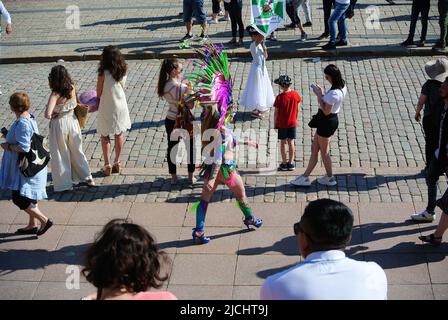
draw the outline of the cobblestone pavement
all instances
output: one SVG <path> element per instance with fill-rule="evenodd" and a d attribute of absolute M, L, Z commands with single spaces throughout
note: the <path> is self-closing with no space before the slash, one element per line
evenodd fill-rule
<path fill-rule="evenodd" d="M 254 201 L 279 202 L 307 201 L 316 197 L 331 195 L 350 202 L 377 201 L 385 202 L 424 201 L 426 194 L 424 180 L 419 171 L 424 165 L 422 145 L 423 137 L 421 125 L 413 120 L 414 108 L 421 85 L 426 79 L 422 66 L 429 58 L 413 58 L 388 58 L 380 59 L 356 58 L 333 61 L 323 60 L 316 63 L 301 59 L 268 61 L 268 67 L 271 79 L 283 73 L 289 73 L 294 79 L 294 85 L 303 96 L 298 129 L 296 164 L 296 173 L 303 172 L 309 157 L 312 133 L 307 124 L 317 105 L 316 99 L 311 96 L 307 84 L 314 81 L 323 84 L 322 68 L 332 62 L 339 64 L 347 81 L 349 94 L 340 115 L 340 127 L 332 143 L 332 160 L 339 176 L 339 187 L 332 188 L 313 187 L 307 191 L 299 192 L 287 184 L 291 177 L 267 170 L 278 155 L 275 131 L 270 131 L 273 127 L 273 111 L 266 120 L 252 120 L 248 114 L 240 111 L 235 122 L 235 133 L 251 133 L 251 138 L 261 143 L 258 156 L 253 148 L 240 153 L 239 167 L 246 170 L 244 177 L 249 187 L 248 194 Z M 166 104 L 155 95 L 155 88 L 160 62 L 153 60 L 129 62 L 129 76 L 126 90 L 133 126 L 127 135 L 122 160 L 128 172 L 123 176 L 108 178 L 97 177 L 100 188 L 61 195 L 51 195 L 52 199 L 70 201 L 86 201 L 103 198 L 103 201 L 187 201 L 192 190 L 188 188 L 171 188 L 166 180 L 161 180 L 166 174 L 166 135 L 163 123 L 166 110 Z M 9 94 L 17 90 L 24 90 L 30 94 L 34 111 L 38 118 L 41 132 L 47 135 L 47 121 L 42 116 L 48 97 L 47 76 L 52 64 L 29 64 L 25 65 L 0 65 L 0 78 L 3 93 L 0 97 L 0 126 L 8 127 L 13 120 L 13 116 L 7 107 Z M 83 133 L 85 153 L 93 169 L 101 167 L 101 146 L 95 128 L 97 114 L 92 114 Z M 96 62 L 74 62 L 66 64 L 81 91 L 95 87 Z M 232 72 L 235 82 L 236 100 L 241 92 L 250 63 L 242 60 L 232 60 Z M 264 168 L 274 176 L 254 175 L 255 168 Z M 230 193 L 224 190 L 216 195 L 216 200 L 229 199 Z M 197 194 L 200 190 L 194 187 L 193 194 Z M 269 136 L 263 140 L 264 132 Z"/>
<path fill-rule="evenodd" d="M 2 37 L 1 44 L 0 58 L 67 55 L 71 54 L 80 55 L 97 54 L 104 45 L 112 43 L 119 46 L 125 53 L 138 54 L 157 52 L 178 51 L 178 41 L 185 33 L 185 28 L 179 14 L 182 10 L 181 0 L 166 0 L 162 2 L 144 0 L 124 1 L 99 0 L 95 1 L 40 1 L 32 0 L 10 1 L 6 0 L 5 4 L 12 14 L 15 31 L 11 36 Z M 411 8 L 411 0 L 397 0 L 397 5 L 391 6 L 383 0 L 370 0 L 358 3 L 354 18 L 349 21 L 350 43 L 354 46 L 366 46 L 374 49 L 377 45 L 396 44 L 404 40 L 408 34 Z M 273 51 L 290 50 L 290 46 L 314 50 L 323 43 L 315 39 L 323 32 L 323 13 L 321 1 L 311 1 L 313 27 L 307 28 L 310 41 L 304 44 L 298 41 L 300 34 L 299 30 L 280 31 L 278 35 L 280 42 L 268 43 Z M 208 34 L 213 41 L 226 42 L 230 39 L 231 22 L 222 22 L 210 26 Z M 437 5 L 435 0 L 431 8 L 427 40 L 434 41 L 439 33 Z M 80 29 L 67 28 L 67 20 L 70 27 L 73 22 L 69 6 L 77 6 L 80 10 Z M 245 1 L 243 13 L 246 25 L 250 20 L 249 1 Z M 370 28 L 373 15 L 378 15 L 378 28 Z M 211 15 L 211 1 L 206 1 L 206 12 Z M 420 25 L 418 25 L 416 37 L 419 35 Z M 367 8 L 375 6 L 374 12 Z M 198 26 L 195 32 L 199 33 Z"/>

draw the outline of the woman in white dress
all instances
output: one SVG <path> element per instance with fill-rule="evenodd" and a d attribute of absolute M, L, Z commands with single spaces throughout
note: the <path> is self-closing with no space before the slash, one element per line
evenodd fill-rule
<path fill-rule="evenodd" d="M 253 60 L 244 91 L 240 100 L 240 104 L 244 106 L 247 111 L 251 111 L 253 116 L 262 119 L 264 113 L 268 111 L 273 106 L 275 99 L 272 86 L 266 66 L 267 48 L 262 43 L 265 37 L 259 33 L 250 25 L 246 30 L 248 31 L 253 41 L 251 44 L 250 49 Z"/>
<path fill-rule="evenodd" d="M 106 46 L 103 51 L 98 71 L 97 88 L 97 96 L 99 100 L 99 106 L 97 120 L 97 131 L 101 136 L 101 142 L 105 164 L 102 171 L 105 176 L 109 176 L 113 173 L 120 173 L 121 168 L 120 161 L 120 157 L 124 143 L 124 132 L 131 128 L 131 124 L 128 107 L 124 90 L 126 79 L 127 65 L 119 49 L 113 46 Z M 115 135 L 115 161 L 112 167 L 110 157 L 111 148 L 110 135 Z"/>
<path fill-rule="evenodd" d="M 75 88 L 72 80 L 66 68 L 62 64 L 52 68 L 48 78 L 50 87 L 52 91 L 48 101 L 45 113 L 45 118 L 50 119 L 49 130 L 49 142 L 50 146 L 52 178 L 55 192 L 59 192 L 73 189 L 73 185 L 81 182 L 86 183 L 90 186 L 94 186 L 95 184 L 90 171 L 89 165 L 82 149 L 82 139 L 80 126 L 74 111 L 77 105 L 77 98 Z"/>

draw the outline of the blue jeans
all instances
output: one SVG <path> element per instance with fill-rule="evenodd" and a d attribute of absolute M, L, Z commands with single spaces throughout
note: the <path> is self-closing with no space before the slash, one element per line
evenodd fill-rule
<path fill-rule="evenodd" d="M 330 31 L 330 42 L 333 44 L 337 43 L 336 42 L 336 29 L 339 21 L 340 30 L 339 30 L 341 37 L 342 41 L 347 41 L 346 15 L 346 11 L 349 7 L 349 4 L 341 4 L 337 2 L 335 2 L 334 6 L 334 10 L 330 17 L 328 22 Z"/>

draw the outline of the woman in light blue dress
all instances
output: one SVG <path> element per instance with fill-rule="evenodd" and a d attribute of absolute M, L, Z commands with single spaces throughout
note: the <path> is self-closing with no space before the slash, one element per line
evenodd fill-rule
<path fill-rule="evenodd" d="M 18 229 L 16 233 L 21 234 L 32 234 L 43 235 L 53 224 L 52 220 L 48 218 L 39 210 L 37 202 L 47 197 L 46 191 L 47 171 L 46 167 L 33 176 L 28 178 L 22 175 L 19 166 L 19 154 L 29 152 L 31 145 L 31 138 L 34 133 L 39 133 L 35 117 L 28 112 L 30 105 L 30 100 L 27 94 L 23 93 L 15 93 L 10 98 L 9 102 L 11 109 L 16 114 L 16 119 L 9 129 L 6 135 L 6 142 L 1 144 L 4 153 L 0 168 L 0 189 L 7 189 L 12 190 L 12 202 L 29 215 L 29 224 L 24 228 Z M 40 227 L 38 230 L 38 223 L 40 223 Z"/>

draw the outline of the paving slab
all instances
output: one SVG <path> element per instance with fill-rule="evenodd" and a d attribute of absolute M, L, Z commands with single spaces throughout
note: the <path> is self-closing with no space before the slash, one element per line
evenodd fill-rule
<path fill-rule="evenodd" d="M 431 279 L 431 283 L 436 284 L 448 284 L 448 275 L 446 271 L 448 266 L 447 251 L 443 254 L 427 254 L 428 260 L 428 266 Z"/>
<path fill-rule="evenodd" d="M 248 234 L 240 228 L 214 227 L 206 227 L 206 235 L 212 239 L 207 245 L 195 245 L 192 239 L 192 229 L 187 227 L 182 229 L 177 253 L 182 254 L 236 254 L 237 252 L 241 237 L 244 237 Z"/>
<path fill-rule="evenodd" d="M 176 226 L 181 227 L 183 223 L 185 218 L 185 214 L 187 206 L 186 204 L 156 203 L 152 204 L 134 203 L 131 209 L 129 214 L 129 218 L 135 223 L 150 227 L 172 226 Z"/>
<path fill-rule="evenodd" d="M 232 299 L 237 300 L 250 300 L 255 301 L 260 299 L 260 290 L 261 286 L 234 286 Z"/>
<path fill-rule="evenodd" d="M 79 287 L 71 287 L 67 288 L 66 282 L 49 282 L 41 281 L 38 286 L 35 294 L 33 298 L 35 300 L 80 300 L 85 297 L 92 293 L 96 292 L 96 288 L 89 283 L 79 283 Z"/>
<path fill-rule="evenodd" d="M 432 285 L 434 294 L 436 300 L 448 300 L 448 285 Z"/>
<path fill-rule="evenodd" d="M 294 256 L 298 255 L 297 241 L 295 235 L 294 235 L 292 226 L 288 227 L 264 227 L 245 234 L 241 236 L 238 255 L 243 256 L 279 255 Z"/>
<path fill-rule="evenodd" d="M 103 226 L 111 220 L 114 219 L 125 219 L 128 217 L 130 208 L 131 208 L 131 203 L 125 203 L 103 204 L 99 206 L 94 203 L 80 203 L 76 208 L 69 221 L 68 225 L 78 226 L 82 226 L 93 225 Z"/>
<path fill-rule="evenodd" d="M 434 300 L 434 294 L 431 285 L 388 285 L 388 300 Z"/>
<path fill-rule="evenodd" d="M 11 224 L 19 213 L 19 209 L 11 202 L 4 201 L 0 201 L 0 224 Z"/>
<path fill-rule="evenodd" d="M 426 256 L 421 254 L 397 253 L 380 253 L 378 254 L 370 252 L 364 254 L 366 261 L 373 261 L 377 263 L 385 270 L 389 285 L 390 284 L 408 285 L 417 284 L 426 284 L 430 283 L 430 279 Z"/>
<path fill-rule="evenodd" d="M 263 255 L 259 256 L 238 256 L 237 268 L 235 276 L 235 285 L 262 285 L 263 281 L 269 276 L 279 272 L 283 271 L 299 262 L 299 257 L 295 256 L 269 255 Z"/>
<path fill-rule="evenodd" d="M 174 261 L 173 272 L 169 284 L 174 285 L 233 285 L 237 258 L 233 255 L 201 254 L 177 254 Z"/>
<path fill-rule="evenodd" d="M 39 282 L 35 281 L 34 282 L 30 281 L 12 281 L 0 280 L 0 300 L 31 300 L 35 293 L 38 286 Z"/>

